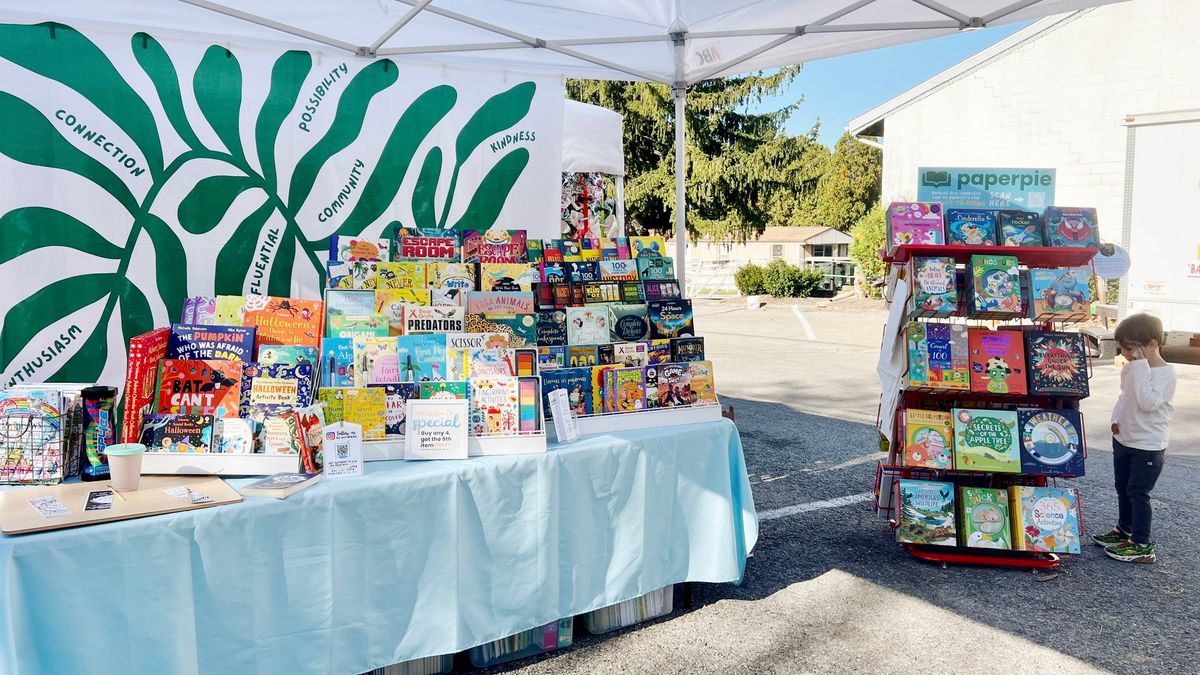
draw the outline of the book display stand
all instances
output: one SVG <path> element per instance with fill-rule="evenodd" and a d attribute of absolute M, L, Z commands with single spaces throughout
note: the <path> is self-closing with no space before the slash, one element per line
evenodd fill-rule
<path fill-rule="evenodd" d="M 1067 356 L 1061 350 L 1043 351 L 1038 335 L 1061 340 L 1078 334 L 1054 332 L 1059 324 L 1081 319 L 1073 314 L 1052 315 L 1028 310 L 1033 301 L 1029 279 L 1049 268 L 1079 268 L 1089 265 L 1096 248 L 945 245 L 898 245 L 881 256 L 890 266 L 887 296 L 892 309 L 881 349 L 880 372 L 884 387 L 877 423 L 887 460 L 877 463 L 874 488 L 876 512 L 887 518 L 901 545 L 918 559 L 946 564 L 973 564 L 1047 570 L 1061 565 L 1060 552 L 1077 552 L 1082 530 L 1079 501 L 1073 490 L 1056 490 L 1056 479 L 1082 475 L 1087 443 L 1078 401 L 1086 395 L 1090 366 L 1080 340 L 1078 350 L 1067 350 L 1077 359 L 1063 366 L 1062 380 L 1083 388 L 1045 386 L 1039 375 Z M 1007 256 L 1015 281 L 1019 270 L 1021 307 L 1006 317 L 977 305 L 972 267 L 982 267 L 986 256 Z M 1025 524 L 1043 512 L 1022 506 L 1022 499 L 1066 492 L 1067 511 L 1052 516 L 1076 521 L 1073 543 Z M 928 303 L 930 284 L 918 267 L 926 259 L 939 259 L 948 301 Z M 1039 412 L 1057 421 L 1067 419 L 1066 434 L 1041 422 Z M 978 514 L 991 515 L 991 525 L 980 532 Z M 1011 351 L 995 351 L 997 341 Z"/>

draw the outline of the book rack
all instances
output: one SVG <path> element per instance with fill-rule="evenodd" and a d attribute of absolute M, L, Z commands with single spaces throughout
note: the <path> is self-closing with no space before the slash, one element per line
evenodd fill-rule
<path fill-rule="evenodd" d="M 894 247 L 883 257 L 884 262 L 891 264 L 904 264 L 914 257 L 952 257 L 959 264 L 968 262 L 972 255 L 995 255 L 1000 254 L 1017 257 L 1019 263 L 1028 267 L 1055 267 L 1064 266 L 1073 267 L 1087 265 L 1100 250 L 1095 248 L 1028 246 L 978 246 L 956 245 L 920 245 L 908 244 Z"/>

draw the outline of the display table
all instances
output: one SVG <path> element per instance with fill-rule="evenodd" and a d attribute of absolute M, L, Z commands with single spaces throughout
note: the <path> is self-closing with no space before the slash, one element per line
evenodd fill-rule
<path fill-rule="evenodd" d="M 738 582 L 757 535 L 757 521 L 738 434 L 730 420 L 594 436 L 540 455 L 482 457 L 465 461 L 369 463 L 364 477 L 323 482 L 284 501 L 250 498 L 238 505 L 32 535 L 0 537 L 0 673 L 275 672 L 355 673 L 414 658 L 452 653 L 551 621 L 627 600 L 676 582 Z"/>

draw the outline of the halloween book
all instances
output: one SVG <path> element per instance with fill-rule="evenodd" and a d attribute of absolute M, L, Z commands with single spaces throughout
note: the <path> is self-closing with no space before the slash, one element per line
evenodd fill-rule
<path fill-rule="evenodd" d="M 156 411 L 162 414 L 209 414 L 218 417 L 238 417 L 240 390 L 243 383 L 243 363 L 239 361 L 164 359 L 159 367 L 156 397 L 157 402 Z"/>

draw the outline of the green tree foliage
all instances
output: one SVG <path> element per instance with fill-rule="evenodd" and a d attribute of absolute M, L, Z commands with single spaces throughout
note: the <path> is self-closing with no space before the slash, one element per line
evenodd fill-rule
<path fill-rule="evenodd" d="M 765 290 L 774 297 L 808 297 L 819 288 L 824 278 L 824 274 L 820 270 L 810 269 L 805 269 L 778 259 L 771 262 L 763 272 L 763 282 Z"/>
<path fill-rule="evenodd" d="M 760 295 L 766 293 L 766 289 L 764 283 L 764 268 L 753 263 L 748 263 L 737 269 L 734 275 L 734 281 L 739 293 L 746 296 L 755 295 Z"/>
<path fill-rule="evenodd" d="M 870 297 L 878 297 L 879 293 L 878 288 L 871 285 L 872 281 L 883 277 L 886 273 L 886 265 L 880 257 L 879 252 L 884 247 L 885 239 L 884 207 L 877 205 L 864 217 L 854 224 L 850 231 L 853 241 L 850 247 L 850 255 L 857 266 L 859 272 L 865 277 L 867 284 L 863 290 Z"/>
<path fill-rule="evenodd" d="M 830 226 L 842 231 L 846 231 L 865 216 L 870 209 L 879 203 L 881 192 L 881 166 L 882 154 L 880 150 L 857 141 L 847 131 L 838 141 L 817 186 L 815 219 L 817 224 Z"/>

